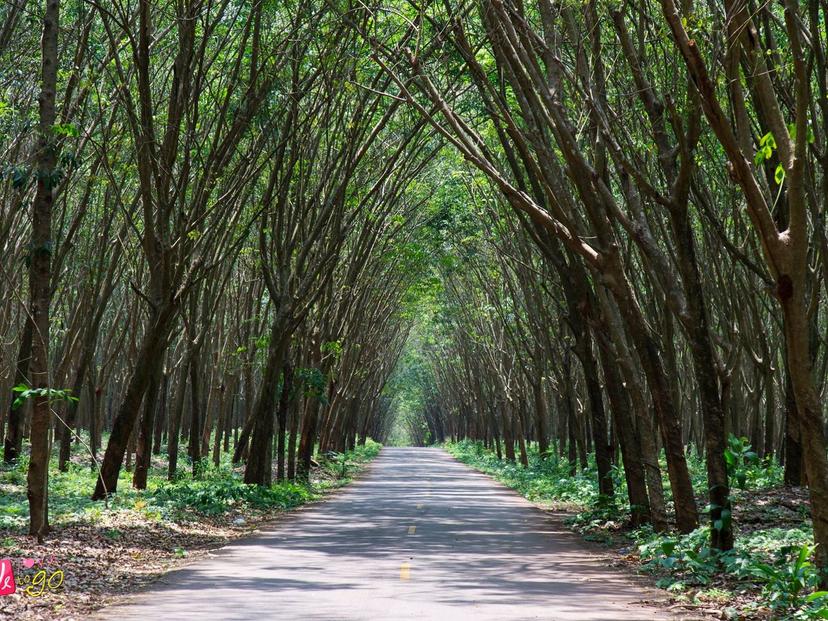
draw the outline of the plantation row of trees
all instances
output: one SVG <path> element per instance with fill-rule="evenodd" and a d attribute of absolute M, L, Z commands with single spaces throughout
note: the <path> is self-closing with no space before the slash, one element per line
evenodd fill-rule
<path fill-rule="evenodd" d="M 165 450 L 170 478 L 176 477 L 184 449 L 195 476 L 224 453 L 245 464 L 244 481 L 269 486 L 275 461 L 277 479 L 307 477 L 315 449 L 341 451 L 370 436 L 382 440 L 389 432 L 392 409 L 382 390 L 405 341 L 423 268 L 412 245 L 415 217 L 425 194 L 412 183 L 440 145 L 423 119 L 384 94 L 393 80 L 370 62 L 368 44 L 324 2 L 271 3 L 200 0 L 97 3 L 50 0 L 44 3 L 11 2 L 0 8 L 0 151 L 3 163 L 0 187 L 0 352 L 0 431 L 6 463 L 19 458 L 29 439 L 30 533 L 40 537 L 48 531 L 48 463 L 56 455 L 60 469 L 67 468 L 72 442 L 84 441 L 98 474 L 93 497 L 100 500 L 115 492 L 122 467 L 131 467 L 133 486 L 145 489 L 153 455 Z"/>
<path fill-rule="evenodd" d="M 551 438 L 581 465 L 594 450 L 601 493 L 614 495 L 611 467 L 622 463 L 633 521 L 687 532 L 708 521 L 713 548 L 728 550 L 734 537 L 725 451 L 729 434 L 746 435 L 762 455 L 784 460 L 786 482 L 809 487 L 818 563 L 828 569 L 828 467 L 822 397 L 825 387 L 828 172 L 828 6 L 819 2 L 677 4 L 672 0 L 563 3 L 490 0 L 432 3 L 203 0 L 33 3 L 17 0 L 2 7 L 0 32 L 3 181 L 0 217 L 2 361 L 0 395 L 6 459 L 15 459 L 27 434 L 31 448 L 29 483 L 33 535 L 46 529 L 47 468 L 53 434 L 65 464 L 72 429 L 88 428 L 93 454 L 109 431 L 94 498 L 114 492 L 121 467 L 134 461 L 134 485 L 145 486 L 150 454 L 166 441 L 171 473 L 175 472 L 182 432 L 197 476 L 203 458 L 232 450 L 249 483 L 269 484 L 274 457 L 279 477 L 306 474 L 314 448 L 343 448 L 368 435 L 385 438 L 396 413 L 418 443 L 463 436 L 481 439 L 510 459 L 526 461 L 527 441 L 547 452 Z M 689 444 L 705 455 L 708 489 L 693 489 L 685 455 Z M 407 340 L 404 364 L 384 392 Z M 662 484 L 662 450 L 669 488 Z"/>
<path fill-rule="evenodd" d="M 551 436 L 583 462 L 588 447 L 595 451 L 601 492 L 612 495 L 611 464 L 620 452 L 634 522 L 666 528 L 670 517 L 658 459 L 663 449 L 677 528 L 686 533 L 708 519 L 713 547 L 726 551 L 734 542 L 725 450 L 729 433 L 746 435 L 763 454 L 784 459 L 787 483 L 809 485 L 818 563 L 828 568 L 828 485 L 823 398 L 827 358 L 824 296 L 828 271 L 825 218 L 828 201 L 828 114 L 826 6 L 818 2 L 676 4 L 673 0 L 565 3 L 483 0 L 471 3 L 386 5 L 363 32 L 399 93 L 472 167 L 466 218 L 487 243 L 455 270 L 444 269 L 443 311 L 435 316 L 443 335 L 426 348 L 427 370 L 416 375 L 422 386 L 422 410 L 430 440 L 470 435 L 526 462 L 525 442 L 536 441 L 543 452 Z M 688 442 L 706 455 L 707 490 L 693 490 L 685 458 Z M 455 252 L 462 256 L 468 237 L 458 238 Z"/>

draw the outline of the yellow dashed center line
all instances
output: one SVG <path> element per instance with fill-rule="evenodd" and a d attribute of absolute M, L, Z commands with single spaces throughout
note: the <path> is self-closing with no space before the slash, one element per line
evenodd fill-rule
<path fill-rule="evenodd" d="M 400 581 L 408 581 L 410 578 L 410 565 L 408 562 L 404 562 L 400 568 Z"/>

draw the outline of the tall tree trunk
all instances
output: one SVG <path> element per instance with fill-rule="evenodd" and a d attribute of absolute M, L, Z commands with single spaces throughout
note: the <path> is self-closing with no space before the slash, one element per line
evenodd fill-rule
<path fill-rule="evenodd" d="M 617 430 L 623 463 L 631 514 L 631 523 L 634 528 L 651 521 L 650 503 L 647 491 L 644 467 L 641 455 L 640 439 L 630 408 L 630 403 L 618 370 L 609 341 L 606 335 L 602 338 L 596 329 L 599 355 L 604 374 L 606 389 L 614 422 L 614 428 Z"/>
<path fill-rule="evenodd" d="M 155 425 L 153 437 L 152 455 L 158 455 L 161 453 L 161 448 L 164 429 L 167 417 L 167 407 L 169 388 L 169 374 L 165 368 L 161 373 L 160 394 L 158 410 L 155 417 Z"/>
<path fill-rule="evenodd" d="M 42 41 L 41 90 L 39 98 L 39 130 L 37 160 L 37 187 L 32 210 L 32 233 L 30 279 L 30 320 L 32 324 L 32 355 L 29 369 L 33 389 L 45 391 L 34 399 L 30 434 L 31 450 L 27 480 L 30 515 L 29 535 L 35 535 L 40 543 L 48 529 L 48 470 L 50 454 L 50 402 L 48 390 L 56 388 L 50 385 L 49 360 L 49 312 L 51 281 L 50 269 L 52 248 L 51 227 L 54 188 L 58 182 L 56 175 L 57 154 L 53 131 L 56 115 L 55 104 L 58 62 L 59 0 L 47 0 L 43 23 Z"/>
<path fill-rule="evenodd" d="M 294 407 L 290 408 L 289 423 L 289 432 L 287 454 L 287 479 L 293 482 L 296 478 L 297 462 L 297 439 L 299 428 L 300 414 L 296 402 L 294 402 Z M 310 398 L 316 400 L 316 396 Z"/>
<path fill-rule="evenodd" d="M 596 292 L 602 311 L 603 320 L 600 325 L 606 326 L 617 353 L 617 361 L 619 365 L 636 423 L 650 506 L 651 520 L 655 531 L 664 532 L 669 526 L 667 518 L 657 442 L 653 415 L 646 401 L 638 380 L 638 374 L 628 345 L 616 304 L 609 298 L 605 288 L 599 287 Z"/>
<path fill-rule="evenodd" d="M 513 432 L 513 426 L 510 413 L 507 410 L 506 400 L 500 399 L 497 401 L 498 407 L 498 413 L 503 431 L 504 448 L 507 461 L 514 463 L 516 462 L 515 443 Z"/>
<path fill-rule="evenodd" d="M 631 291 L 629 283 L 620 267 L 614 270 L 617 279 L 612 282 L 618 309 L 624 320 L 647 380 L 664 446 L 668 472 L 675 506 L 677 527 L 681 532 L 688 533 L 698 527 L 698 513 L 691 481 L 684 452 L 681 424 L 670 395 L 669 386 L 659 357 L 658 348 L 642 315 L 641 310 Z"/>
<path fill-rule="evenodd" d="M 803 296 L 782 297 L 787 358 L 790 371 L 790 377 L 796 399 L 796 416 L 798 422 L 809 492 L 818 567 L 828 568 L 828 462 L 821 409 L 814 381 L 809 339 L 809 324 Z"/>
<path fill-rule="evenodd" d="M 695 378 L 698 385 L 703 420 L 711 530 L 711 547 L 724 551 L 732 549 L 734 540 L 731 520 L 732 512 L 728 475 L 724 457 L 727 443 L 723 405 L 720 398 L 716 364 L 709 333 L 706 304 L 696 257 L 695 244 L 686 203 L 671 210 L 671 218 L 675 234 L 678 263 L 682 277 L 689 319 L 687 327 Z"/>
<path fill-rule="evenodd" d="M 214 467 L 218 468 L 220 464 L 220 459 L 221 439 L 225 429 L 226 423 L 225 419 L 231 414 L 225 407 L 226 393 L 226 387 L 224 383 L 219 386 L 220 397 L 217 409 L 218 413 L 216 423 L 213 447 L 212 459 Z"/>
<path fill-rule="evenodd" d="M 67 405 L 63 424 L 58 423 L 60 432 L 59 435 L 60 440 L 59 461 L 58 467 L 61 472 L 67 472 L 71 453 L 71 442 L 73 438 L 77 415 L 79 401 L 70 401 Z M 81 392 L 87 369 L 87 364 L 81 363 L 76 375 L 72 390 L 72 395 L 79 398 Z"/>
<path fill-rule="evenodd" d="M 303 480 L 307 480 L 310 472 L 310 469 L 317 432 L 317 428 L 319 417 L 320 403 L 318 399 L 311 399 L 308 404 L 305 417 L 302 423 L 297 469 L 299 478 Z"/>
<path fill-rule="evenodd" d="M 581 336 L 577 338 L 579 343 L 577 347 L 578 355 L 583 367 L 587 392 L 589 396 L 592 428 L 592 434 L 595 452 L 600 496 L 607 498 L 614 497 L 613 481 L 611 476 L 612 458 L 611 448 L 608 442 L 608 434 L 602 394 L 595 361 L 592 351 L 591 340 L 588 329 L 583 325 Z"/>

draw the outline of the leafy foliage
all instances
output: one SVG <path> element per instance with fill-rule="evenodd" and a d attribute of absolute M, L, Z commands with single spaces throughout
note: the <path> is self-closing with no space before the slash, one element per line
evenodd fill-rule
<path fill-rule="evenodd" d="M 759 462 L 757 453 L 752 448 L 745 437 L 738 438 L 731 433 L 728 440 L 728 447 L 725 451 L 725 460 L 730 480 L 735 482 L 738 488 L 743 490 L 747 489 L 748 476 L 752 473 Z"/>
<path fill-rule="evenodd" d="M 17 395 L 11 406 L 16 409 L 22 406 L 25 401 L 39 397 L 43 397 L 47 398 L 50 404 L 59 401 L 70 401 L 77 402 L 79 399 L 71 394 L 71 389 L 33 388 L 23 384 L 12 387 L 12 391 Z"/>
<path fill-rule="evenodd" d="M 323 490 L 346 484 L 358 468 L 378 455 L 383 445 L 368 439 L 364 445 L 342 454 L 339 460 L 346 463 L 345 475 L 341 476 L 342 469 L 330 460 L 320 457 L 320 476 L 309 484 L 283 482 L 267 487 L 245 484 L 239 471 L 233 468 L 226 454 L 218 469 L 205 463 L 203 479 L 193 480 L 182 472 L 173 482 L 166 481 L 164 468 L 151 468 L 147 491 L 137 491 L 129 485 L 132 473 L 122 470 L 118 493 L 109 501 L 109 510 L 89 499 L 90 482 L 94 480 L 95 472 L 73 460 L 66 472 L 57 471 L 57 457 L 52 460 L 50 502 L 55 526 L 76 523 L 98 523 L 106 512 L 136 512 L 149 522 L 163 519 L 191 521 L 211 517 L 290 509 L 317 498 Z M 27 520 L 25 485 L 28 457 L 25 453 L 17 462 L 0 470 L 0 529 L 15 531 L 25 528 Z"/>

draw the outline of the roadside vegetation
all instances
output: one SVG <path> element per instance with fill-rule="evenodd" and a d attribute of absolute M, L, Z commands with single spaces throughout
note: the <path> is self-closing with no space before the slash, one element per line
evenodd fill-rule
<path fill-rule="evenodd" d="M 828 233 L 828 3 L 823 0 L 763 2 L 427 0 L 154 0 L 6 0 L 0 4 L 0 442 L 11 495 L 2 518 L 41 544 L 59 541 L 66 515 L 108 515 L 112 507 L 143 516 L 232 515 L 301 503 L 315 452 L 350 452 L 367 438 L 420 445 L 470 437 L 531 472 L 530 450 L 566 457 L 570 475 L 544 480 L 515 479 L 529 494 L 582 503 L 584 526 L 627 520 L 637 530 L 639 554 L 677 590 L 746 588 L 776 616 L 822 614 L 814 583 L 828 590 Z M 811 512 L 778 527 L 814 535 L 808 548 L 795 532 L 778 551 L 746 544 L 754 504 L 766 494 L 788 494 Z M 87 439 L 92 477 L 69 463 L 77 436 Z M 742 572 L 739 559 L 755 548 L 762 561 Z"/>
<path fill-rule="evenodd" d="M 813 537 L 806 492 L 800 488 L 783 486 L 783 469 L 773 460 L 756 458 L 745 440 L 731 437 L 727 460 L 734 465 L 733 475 L 738 484 L 733 493 L 735 540 L 733 549 L 721 553 L 709 546 L 709 526 L 703 526 L 687 534 L 671 531 L 655 533 L 650 525 L 630 528 L 630 508 L 624 493 L 625 483 L 622 476 L 615 475 L 619 495 L 609 498 L 599 496 L 593 455 L 589 457 L 587 468 L 574 467 L 553 445 L 542 460 L 535 445 L 528 447 L 529 467 L 502 459 L 478 442 L 468 440 L 443 444 L 447 451 L 460 461 L 490 475 L 544 509 L 565 512 L 567 524 L 586 539 L 616 549 L 620 561 L 653 576 L 658 586 L 672 593 L 678 610 L 712 613 L 717 619 L 828 619 L 828 594 L 819 588 L 819 572 L 813 564 Z M 688 460 L 695 487 L 701 490 L 706 482 L 703 460 L 690 452 Z"/>
<path fill-rule="evenodd" d="M 54 534 L 50 543 L 39 545 L 25 534 L 29 516 L 25 513 L 27 460 L 25 454 L 12 466 L 0 466 L 0 558 L 11 558 L 18 581 L 35 576 L 38 570 L 62 571 L 63 581 L 61 588 L 36 596 L 21 589 L 14 595 L 0 598 L 0 616 L 11 618 L 76 618 L 103 606 L 117 596 L 137 590 L 165 572 L 250 533 L 265 522 L 279 519 L 286 511 L 323 498 L 326 493 L 349 483 L 380 451 L 381 445 L 368 438 L 365 444 L 343 453 L 332 452 L 316 456 L 309 480 L 300 482 L 283 481 L 264 486 L 243 483 L 243 468 L 233 466 L 228 456 L 218 467 L 204 463 L 201 478 L 195 481 L 182 468 L 172 482 L 167 480 L 166 453 L 154 457 L 145 491 L 129 487 L 130 472 L 124 470 L 122 491 L 105 504 L 89 499 L 88 489 L 95 476 L 81 450 L 74 451 L 66 472 L 59 471 L 55 462 L 50 484 L 50 509 Z M 25 568 L 24 559 L 35 559 L 38 565 Z"/>

